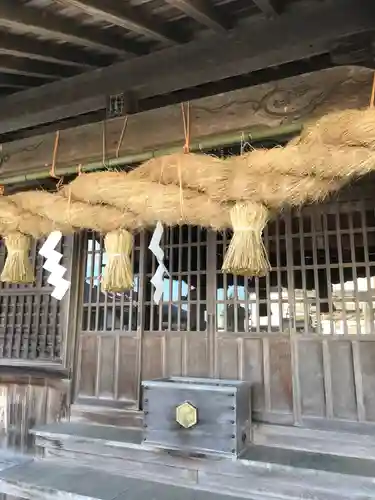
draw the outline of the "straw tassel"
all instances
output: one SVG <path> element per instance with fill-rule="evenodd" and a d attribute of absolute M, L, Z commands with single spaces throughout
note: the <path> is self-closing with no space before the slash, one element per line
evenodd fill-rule
<path fill-rule="evenodd" d="M 230 216 L 232 223 L 232 227 L 234 232 L 223 262 L 222 271 L 236 275 L 251 276 L 264 276 L 269 272 L 271 268 L 262 238 L 262 232 L 267 222 L 269 215 L 267 208 L 262 205 L 249 202 L 250 203 L 239 203 L 233 206 L 230 211 Z"/>
<path fill-rule="evenodd" d="M 131 255 L 133 243 L 132 240 L 132 235 L 127 230 L 121 229 L 121 230 L 109 232 L 105 237 L 105 247 L 108 257 L 108 262 L 104 270 L 102 280 L 102 287 L 104 291 L 117 292 L 122 292 L 131 289 L 133 286 L 133 277 L 131 261 Z"/>
<path fill-rule="evenodd" d="M 34 272 L 33 268 L 29 259 L 29 254 L 31 243 L 31 238 L 28 236 L 18 232 L 13 232 L 4 237 L 7 250 L 7 254 L 4 266 L 0 278 L 2 282 L 21 284 L 28 284 L 35 281 Z"/>

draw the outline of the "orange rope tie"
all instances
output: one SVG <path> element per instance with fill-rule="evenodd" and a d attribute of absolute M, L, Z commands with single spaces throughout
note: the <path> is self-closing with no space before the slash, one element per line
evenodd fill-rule
<path fill-rule="evenodd" d="M 369 107 L 372 108 L 374 107 L 375 95 L 375 71 L 374 73 L 373 82 L 371 95 Z"/>
<path fill-rule="evenodd" d="M 60 133 L 58 130 L 55 135 L 55 139 L 53 152 L 52 161 L 50 172 L 50 176 L 55 179 L 59 179 L 59 178 L 56 174 L 56 163 L 58 147 L 59 143 Z"/>
<path fill-rule="evenodd" d="M 183 146 L 184 153 L 188 154 L 190 151 L 190 102 L 186 102 L 186 112 L 185 109 L 185 104 L 181 102 L 181 108 L 183 124 L 184 133 L 185 141 L 184 148 Z M 182 178 L 181 165 L 182 164 L 178 163 L 179 190 L 180 198 L 180 202 L 181 218 L 184 219 L 183 204 L 183 197 Z"/>
<path fill-rule="evenodd" d="M 186 112 L 185 109 L 185 104 L 181 102 L 182 120 L 183 118 L 184 135 L 185 139 L 184 150 L 185 154 L 190 152 L 190 102 L 186 102 Z"/>
<path fill-rule="evenodd" d="M 56 131 L 55 138 L 53 153 L 52 162 L 50 172 L 50 176 L 58 181 L 56 188 L 58 191 L 63 183 L 63 177 L 59 177 L 56 173 L 56 167 L 57 155 L 59 143 L 60 135 L 60 131 Z"/>
<path fill-rule="evenodd" d="M 124 120 L 122 129 L 120 135 L 116 150 L 116 158 L 118 158 L 123 141 L 125 133 L 127 128 L 128 120 L 128 115 L 126 115 Z"/>

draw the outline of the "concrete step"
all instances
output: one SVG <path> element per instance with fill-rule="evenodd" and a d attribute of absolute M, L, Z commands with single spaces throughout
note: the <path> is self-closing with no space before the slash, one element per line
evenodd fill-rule
<path fill-rule="evenodd" d="M 68 465 L 74 460 L 76 464 L 123 476 L 161 481 L 185 486 L 210 489 L 217 492 L 224 491 L 234 493 L 244 498 L 260 494 L 282 498 L 313 498 L 317 500 L 336 500 L 375 498 L 375 461 L 369 460 L 261 446 L 251 446 L 242 460 L 219 459 L 198 457 L 183 457 L 170 452 L 156 451 L 142 444 L 140 431 L 102 426 L 79 426 L 67 423 L 46 426 L 34 430 L 39 444 L 44 446 L 48 457 Z"/>

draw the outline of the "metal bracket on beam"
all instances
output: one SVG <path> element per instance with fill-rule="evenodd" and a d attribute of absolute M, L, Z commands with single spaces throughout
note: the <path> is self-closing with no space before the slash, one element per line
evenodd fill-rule
<path fill-rule="evenodd" d="M 129 92 L 122 93 L 111 95 L 107 98 L 107 107 L 106 111 L 107 119 L 111 119 L 131 114 L 138 112 L 138 101 L 134 93 Z"/>

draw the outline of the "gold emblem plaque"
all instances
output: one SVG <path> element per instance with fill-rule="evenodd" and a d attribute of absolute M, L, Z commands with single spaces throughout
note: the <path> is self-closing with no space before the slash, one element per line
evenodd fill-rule
<path fill-rule="evenodd" d="M 180 424 L 183 428 L 191 428 L 197 424 L 198 420 L 198 416 L 197 409 L 190 403 L 186 401 L 176 407 L 176 422 Z"/>

